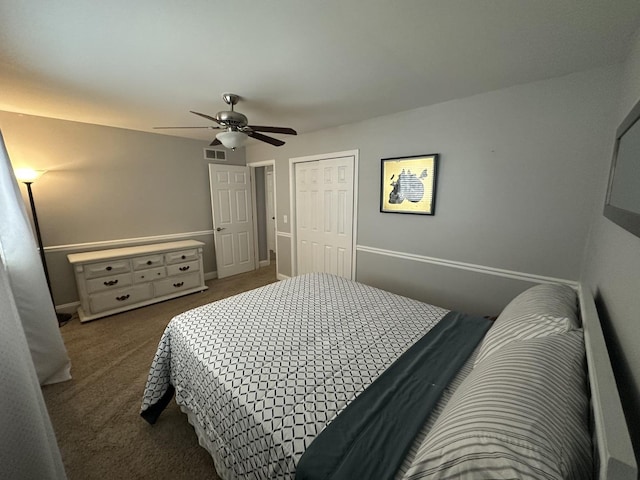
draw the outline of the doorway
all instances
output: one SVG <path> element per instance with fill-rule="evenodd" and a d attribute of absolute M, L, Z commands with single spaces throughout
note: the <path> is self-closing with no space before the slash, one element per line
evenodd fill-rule
<path fill-rule="evenodd" d="M 216 257 L 218 279 L 241 273 L 247 272 L 255 268 L 254 232 L 254 221 L 252 213 L 252 196 L 250 177 L 250 171 L 248 167 L 232 165 L 210 164 L 209 171 Z"/>
<path fill-rule="evenodd" d="M 268 266 L 275 262 L 276 266 L 276 275 L 278 274 L 277 257 L 277 205 L 275 160 L 248 163 L 251 173 L 253 188 L 254 232 L 254 245 L 256 264 L 256 268 Z"/>

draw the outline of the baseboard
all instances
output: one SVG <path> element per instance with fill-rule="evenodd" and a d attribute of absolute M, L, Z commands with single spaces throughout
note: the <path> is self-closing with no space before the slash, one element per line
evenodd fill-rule
<path fill-rule="evenodd" d="M 75 301 L 77 302 L 74 302 L 58 305 L 55 306 L 55 311 L 58 313 L 75 314 L 80 305 L 80 301 Z"/>
<path fill-rule="evenodd" d="M 213 272 L 208 272 L 204 273 L 204 280 L 206 281 L 215 279 L 218 277 L 217 272 L 218 271 L 211 271 Z"/>
<path fill-rule="evenodd" d="M 266 267 L 270 265 L 270 260 L 268 259 L 264 260 L 260 260 L 259 263 L 259 268 L 261 268 Z"/>
<path fill-rule="evenodd" d="M 291 277 L 278 273 L 277 275 L 277 279 L 280 280 L 285 280 L 290 278 Z"/>

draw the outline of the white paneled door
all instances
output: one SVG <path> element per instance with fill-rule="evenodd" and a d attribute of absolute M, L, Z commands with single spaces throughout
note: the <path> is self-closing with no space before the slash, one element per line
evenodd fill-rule
<path fill-rule="evenodd" d="M 218 279 L 255 269 L 251 189 L 249 167 L 228 165 L 210 164 L 209 170 L 217 269 Z"/>
<path fill-rule="evenodd" d="M 295 163 L 296 207 L 296 241 L 297 273 L 322 272 L 331 273 L 348 278 L 352 278 L 354 188 L 353 174 L 354 170 L 354 157 L 343 157 L 316 161 Z"/>

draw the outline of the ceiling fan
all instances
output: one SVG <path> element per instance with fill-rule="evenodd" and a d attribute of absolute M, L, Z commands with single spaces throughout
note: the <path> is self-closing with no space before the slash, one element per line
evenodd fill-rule
<path fill-rule="evenodd" d="M 222 145 L 233 150 L 243 145 L 248 136 L 275 146 L 283 146 L 285 142 L 259 132 L 275 133 L 293 135 L 297 135 L 295 129 L 284 127 L 249 125 L 247 117 L 241 113 L 234 111 L 234 107 L 240 99 L 240 96 L 232 93 L 223 93 L 222 98 L 232 109 L 218 112 L 215 116 L 216 117 L 193 111 L 189 112 L 216 123 L 218 125 L 212 126 L 201 126 L 189 127 L 185 126 L 173 127 L 152 127 L 155 129 L 196 128 L 203 128 L 223 131 L 216 134 L 216 138 L 210 143 L 210 146 Z"/>

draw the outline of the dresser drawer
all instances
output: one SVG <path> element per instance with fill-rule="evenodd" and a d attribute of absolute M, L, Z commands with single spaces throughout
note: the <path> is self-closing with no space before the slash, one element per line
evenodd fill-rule
<path fill-rule="evenodd" d="M 85 278 L 92 278 L 112 275 L 120 273 L 130 272 L 130 263 L 129 259 L 124 259 L 122 260 L 115 260 L 107 262 L 95 263 L 88 264 L 84 266 Z"/>
<path fill-rule="evenodd" d="M 199 257 L 197 248 L 191 250 L 187 250 L 172 252 L 165 254 L 165 263 L 168 265 L 177 263 L 181 263 L 186 261 L 197 260 Z"/>
<path fill-rule="evenodd" d="M 133 267 L 134 270 L 138 270 L 156 267 L 163 265 L 163 254 L 156 254 L 158 255 L 153 255 L 141 257 L 137 257 L 132 259 Z"/>
<path fill-rule="evenodd" d="M 200 286 L 200 275 L 197 271 L 196 273 L 189 274 L 166 278 L 166 279 L 154 282 L 155 294 L 157 296 L 163 296 L 172 294 L 180 291 L 194 288 Z"/>
<path fill-rule="evenodd" d="M 159 279 L 166 277 L 166 272 L 165 267 L 158 267 L 149 269 L 136 271 L 133 273 L 134 283 L 138 283 L 147 282 L 154 280 Z"/>
<path fill-rule="evenodd" d="M 155 268 L 149 268 L 145 270 L 138 270 L 137 272 L 133 272 L 133 283 L 149 282 L 153 280 L 158 280 L 167 276 L 167 272 L 164 267 L 157 267 Z"/>
<path fill-rule="evenodd" d="M 192 261 L 194 262 L 189 262 L 176 264 L 167 266 L 167 275 L 171 276 L 174 275 L 178 275 L 183 274 L 189 272 L 198 271 L 200 262 L 198 261 Z"/>
<path fill-rule="evenodd" d="M 92 313 L 96 313 L 108 310 L 112 310 L 153 298 L 153 285 L 150 283 L 146 283 L 108 292 L 94 294 L 90 295 L 90 304 Z"/>
<path fill-rule="evenodd" d="M 115 290 L 132 284 L 131 273 L 124 273 L 126 274 L 113 275 L 92 279 L 86 281 L 87 289 L 88 293 L 90 293 L 107 290 Z"/>

